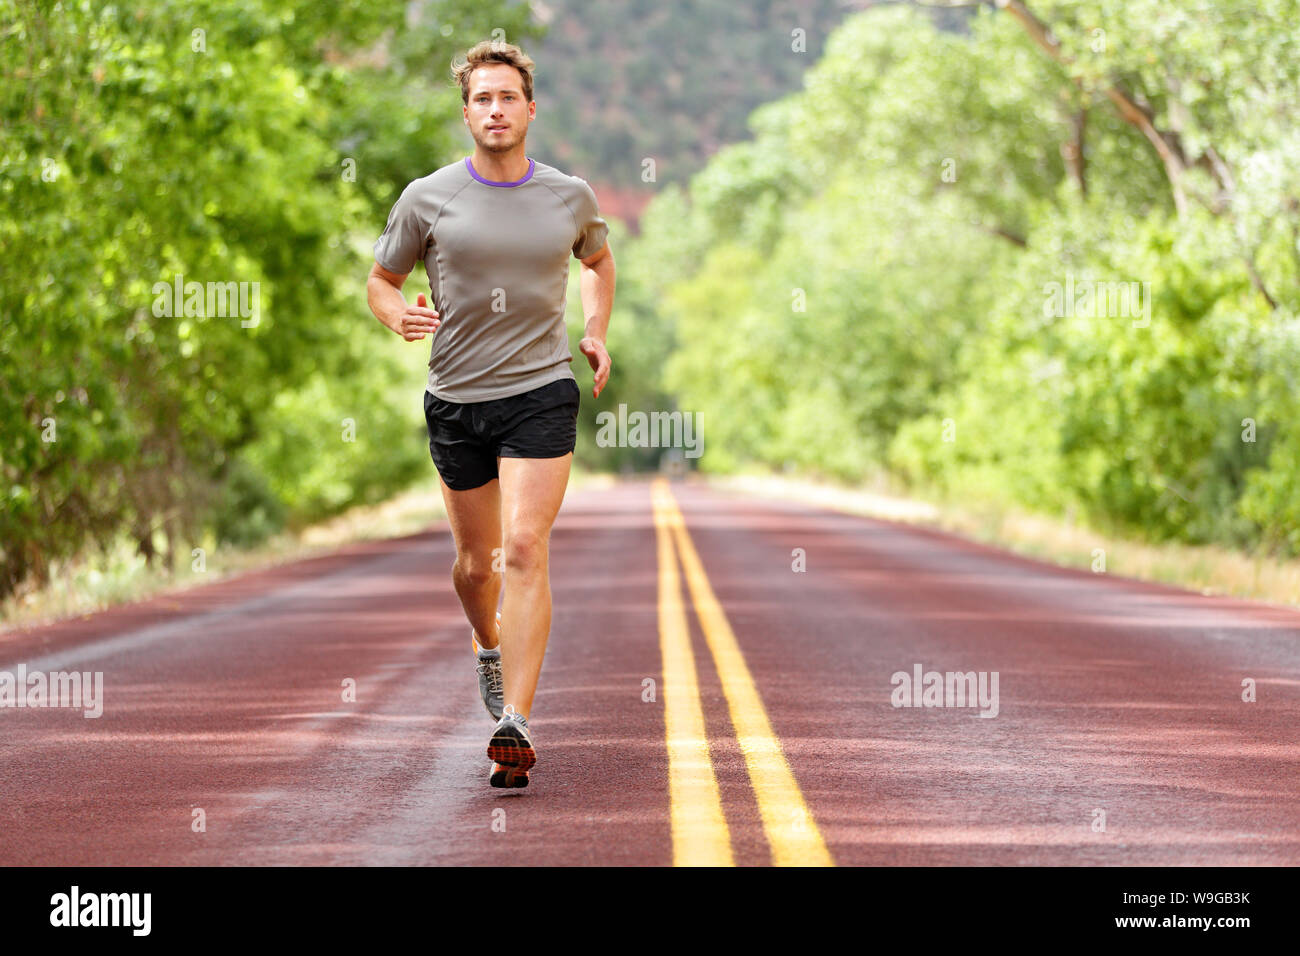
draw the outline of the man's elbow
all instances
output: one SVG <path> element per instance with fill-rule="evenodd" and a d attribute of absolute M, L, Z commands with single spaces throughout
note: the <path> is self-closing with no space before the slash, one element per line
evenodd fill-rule
<path fill-rule="evenodd" d="M 376 262 L 372 265 L 367 281 L 368 286 L 375 280 L 380 280 L 390 285 L 394 288 L 400 291 L 409 274 L 402 274 L 394 273 L 384 268 Z"/>
<path fill-rule="evenodd" d="M 591 256 L 581 260 L 580 263 L 586 268 L 596 269 L 601 268 L 608 268 L 612 269 L 614 265 L 612 250 L 608 241 L 600 250 Z"/>

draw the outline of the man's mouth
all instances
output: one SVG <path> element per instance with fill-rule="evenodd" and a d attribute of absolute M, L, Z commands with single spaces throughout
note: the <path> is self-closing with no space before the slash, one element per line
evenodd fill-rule
<path fill-rule="evenodd" d="M 503 131 L 509 128 L 503 124 L 498 126 L 489 126 L 487 131 Z"/>

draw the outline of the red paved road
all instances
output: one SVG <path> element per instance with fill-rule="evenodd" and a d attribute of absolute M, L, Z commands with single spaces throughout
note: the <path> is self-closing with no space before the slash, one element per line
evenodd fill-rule
<path fill-rule="evenodd" d="M 451 541 L 445 527 L 62 625 L 0 637 L 0 669 L 103 671 L 106 704 L 99 720 L 65 709 L 0 709 L 0 864 L 671 864 L 673 852 L 663 700 L 642 701 L 643 680 L 661 681 L 656 534 L 648 481 L 570 492 L 552 536 L 553 632 L 532 722 L 541 757 L 529 789 L 505 793 L 487 787 L 485 745 L 492 725 L 478 699 L 466 625 L 450 585 Z M 936 532 L 721 493 L 690 482 L 671 488 L 802 795 L 837 864 L 1300 864 L 1300 613 L 1042 565 Z M 767 864 L 772 856 L 716 667 L 685 592 L 712 760 L 736 863 Z M 981 720 L 971 708 L 893 708 L 891 674 L 927 670 L 999 672 L 999 715 Z M 1242 679 L 1255 679 L 1259 701 L 1242 703 Z M 341 702 L 343 679 L 356 679 L 357 703 Z M 806 550 L 807 572 L 791 571 L 792 549 Z M 205 810 L 206 833 L 191 831 L 194 807 Z M 1092 830 L 1096 810 L 1105 811 L 1105 832 Z"/>

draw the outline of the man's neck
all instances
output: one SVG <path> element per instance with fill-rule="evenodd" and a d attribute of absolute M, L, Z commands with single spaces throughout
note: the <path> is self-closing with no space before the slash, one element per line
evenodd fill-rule
<path fill-rule="evenodd" d="M 518 147 L 504 153 L 485 152 L 477 147 L 471 159 L 474 169 L 482 178 L 496 182 L 516 182 L 528 174 L 529 162 L 522 142 Z"/>

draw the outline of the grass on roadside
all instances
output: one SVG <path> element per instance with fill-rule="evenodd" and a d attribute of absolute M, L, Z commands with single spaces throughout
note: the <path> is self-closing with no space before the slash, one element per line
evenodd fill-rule
<path fill-rule="evenodd" d="M 1041 560 L 1084 569 L 1092 568 L 1095 548 L 1105 550 L 1106 572 L 1160 582 L 1192 590 L 1300 607 L 1300 562 L 1257 557 L 1213 546 L 1152 545 L 1101 534 L 1061 519 L 993 506 L 937 504 L 892 494 L 886 489 L 872 490 L 761 472 L 747 472 L 724 476 L 706 475 L 707 482 L 732 491 L 797 501 L 849 513 L 932 526 Z M 0 601 L 0 633 L 85 614 L 159 594 L 334 551 L 350 543 L 418 533 L 446 516 L 436 475 L 431 478 L 378 505 L 359 507 L 296 533 L 284 532 L 251 549 L 206 548 L 204 571 L 195 570 L 187 552 L 179 557 L 176 573 L 148 567 L 129 541 L 122 541 L 108 553 L 58 564 L 47 586 Z M 614 483 L 616 476 L 587 471 L 574 464 L 569 489 Z"/>
<path fill-rule="evenodd" d="M 1090 570 L 1095 563 L 1094 549 L 1104 550 L 1105 572 L 1163 583 L 1199 592 L 1300 607 L 1300 561 L 1249 555 L 1221 547 L 1178 544 L 1148 544 L 1092 531 L 1063 519 L 987 504 L 938 504 L 895 495 L 885 490 L 870 490 L 761 472 L 748 472 L 725 476 L 709 476 L 708 482 L 736 491 L 803 502 L 849 513 L 932 526 L 1030 557 L 1064 566 Z"/>
<path fill-rule="evenodd" d="M 404 536 L 422 531 L 446 517 L 437 476 L 435 472 L 425 480 L 383 503 L 350 509 L 336 517 L 296 532 L 283 532 L 252 548 L 217 547 L 201 541 L 203 570 L 196 570 L 199 561 L 188 548 L 179 553 L 174 574 L 157 564 L 151 569 L 136 551 L 134 543 L 122 538 L 105 554 L 86 555 L 54 565 L 48 585 L 16 594 L 0 602 L 0 632 L 35 626 L 70 617 L 76 617 L 160 594 L 328 553 L 354 542 Z M 569 489 L 598 482 L 604 477 L 573 465 Z"/>

